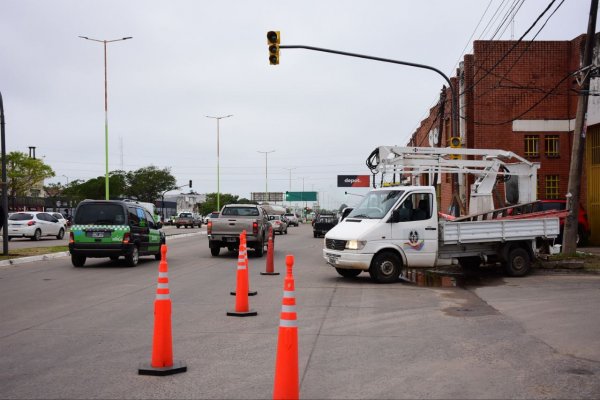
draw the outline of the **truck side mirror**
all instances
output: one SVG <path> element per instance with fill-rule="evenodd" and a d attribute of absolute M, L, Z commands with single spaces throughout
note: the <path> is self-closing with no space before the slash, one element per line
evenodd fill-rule
<path fill-rule="evenodd" d="M 390 222 L 395 223 L 400 222 L 400 209 L 393 209 L 391 217 Z"/>
<path fill-rule="evenodd" d="M 163 226 L 162 221 L 161 223 L 160 221 L 156 223 L 156 229 L 161 229 Z"/>

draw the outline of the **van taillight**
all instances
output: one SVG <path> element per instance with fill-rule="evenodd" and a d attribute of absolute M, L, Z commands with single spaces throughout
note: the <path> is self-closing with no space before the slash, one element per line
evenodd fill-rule
<path fill-rule="evenodd" d="M 124 234 L 122 243 L 124 244 L 128 244 L 130 241 L 130 237 L 131 237 L 129 232 L 128 232 Z"/>
<path fill-rule="evenodd" d="M 73 232 L 70 232 L 69 235 L 69 243 L 74 243 L 74 236 Z"/>
<path fill-rule="evenodd" d="M 212 232 L 212 221 L 209 220 L 207 224 L 207 233 L 209 236 Z"/>
<path fill-rule="evenodd" d="M 32 221 L 34 220 L 30 221 L 26 224 L 29 226 L 32 226 L 36 224 L 36 221 Z"/>
<path fill-rule="evenodd" d="M 253 235 L 256 236 L 258 235 L 258 224 L 257 222 L 253 222 Z"/>

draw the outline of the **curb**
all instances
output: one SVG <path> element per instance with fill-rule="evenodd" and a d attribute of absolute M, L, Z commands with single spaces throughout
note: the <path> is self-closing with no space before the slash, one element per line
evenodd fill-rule
<path fill-rule="evenodd" d="M 35 256 L 23 257 L 0 261 L 0 267 L 10 266 L 22 264 L 31 262 L 40 261 L 44 261 L 53 259 L 67 257 L 71 254 L 67 251 L 65 252 L 61 252 L 44 254 Z M 174 240 L 180 238 L 190 237 L 193 236 L 206 235 L 206 232 L 196 232 L 190 233 L 167 236 L 167 240 Z"/>

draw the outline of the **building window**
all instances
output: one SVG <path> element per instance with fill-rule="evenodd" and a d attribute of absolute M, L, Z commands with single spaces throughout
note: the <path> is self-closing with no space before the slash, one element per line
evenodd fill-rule
<path fill-rule="evenodd" d="M 546 136 L 545 137 L 545 155 L 548 157 L 559 157 L 560 154 L 559 149 L 559 136 L 557 135 L 548 135 Z"/>
<path fill-rule="evenodd" d="M 545 195 L 546 199 L 559 199 L 559 175 L 546 175 L 545 180 Z"/>
<path fill-rule="evenodd" d="M 525 157 L 539 157 L 539 136 L 535 135 L 526 135 L 524 139 L 524 143 L 525 147 L 524 153 Z"/>

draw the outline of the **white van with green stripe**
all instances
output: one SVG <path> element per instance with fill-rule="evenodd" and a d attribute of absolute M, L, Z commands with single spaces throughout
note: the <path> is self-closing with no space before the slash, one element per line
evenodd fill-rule
<path fill-rule="evenodd" d="M 109 258 L 114 261 L 124 256 L 126 263 L 130 266 L 136 266 L 140 256 L 153 255 L 156 260 L 160 260 L 160 245 L 165 243 L 165 235 L 160 229 L 163 225 L 159 222 L 155 222 L 150 212 L 143 207 L 132 202 L 116 201 L 86 200 L 80 203 L 76 209 L 70 233 L 69 247 L 72 263 L 76 268 L 84 265 L 87 258 Z"/>

